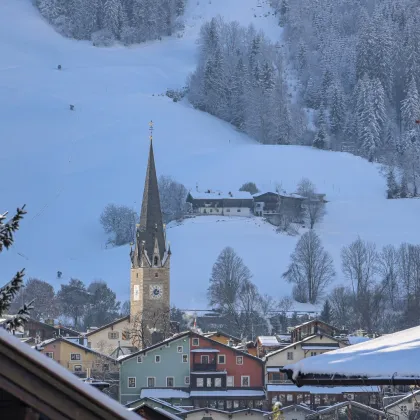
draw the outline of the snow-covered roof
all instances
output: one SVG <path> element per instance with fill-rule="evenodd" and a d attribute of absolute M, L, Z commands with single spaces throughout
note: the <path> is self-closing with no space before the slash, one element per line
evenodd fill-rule
<path fill-rule="evenodd" d="M 252 195 L 248 192 L 242 191 L 220 192 L 217 191 L 213 192 L 202 192 L 190 191 L 190 194 L 193 199 L 207 199 L 211 200 L 232 199 L 252 199 Z"/>
<path fill-rule="evenodd" d="M 295 392 L 299 393 L 320 394 L 333 394 L 356 393 L 379 393 L 381 389 L 377 386 L 368 386 L 364 387 L 360 386 L 333 386 L 329 387 L 325 386 L 306 386 L 298 387 L 292 383 L 290 384 L 267 384 L 267 392 Z"/>
<path fill-rule="evenodd" d="M 265 395 L 264 391 L 257 390 L 237 389 L 235 390 L 228 390 L 224 391 L 220 390 L 210 391 L 203 391 L 199 390 L 199 391 L 194 390 L 189 393 L 191 397 L 230 397 L 264 397 Z"/>
<path fill-rule="evenodd" d="M 225 370 L 221 371 L 203 371 L 191 372 L 192 375 L 204 375 L 202 374 L 208 375 L 212 375 L 227 374 L 227 371 Z"/>
<path fill-rule="evenodd" d="M 259 340 L 262 346 L 272 347 L 277 346 L 281 346 L 281 342 L 280 344 L 276 337 L 277 336 L 259 336 L 258 335 L 257 340 Z"/>
<path fill-rule="evenodd" d="M 252 196 L 254 199 L 265 194 L 269 194 L 278 195 L 282 197 L 293 198 L 301 199 L 305 199 L 305 197 L 295 193 L 288 193 L 284 191 L 279 192 L 275 191 L 263 191 L 265 192 L 261 192 L 253 194 Z"/>
<path fill-rule="evenodd" d="M 158 412 L 162 414 L 164 414 L 164 416 L 169 418 L 173 420 L 181 420 L 181 418 L 170 412 L 162 408 L 158 407 L 154 407 L 153 409 Z"/>
<path fill-rule="evenodd" d="M 294 404 L 296 405 L 292 405 L 285 407 L 283 407 L 280 409 L 284 412 L 301 410 L 306 412 L 309 413 L 314 413 L 315 411 L 310 409 L 308 406 L 301 404 Z"/>
<path fill-rule="evenodd" d="M 353 376 L 374 378 L 420 378 L 420 366 L 418 362 L 420 351 L 420 326 L 418 326 L 340 349 L 336 350 L 314 357 L 304 359 L 296 363 L 283 367 L 293 371 L 293 377 L 297 378 L 299 374 L 312 374 Z"/>
<path fill-rule="evenodd" d="M 350 345 L 352 345 L 360 343 L 367 341 L 371 340 L 370 339 L 369 337 L 361 336 L 354 336 L 348 335 L 350 336 L 347 336 L 348 341 Z"/>
<path fill-rule="evenodd" d="M 66 393 L 71 391 L 72 395 L 79 395 L 91 404 L 101 407 L 114 414 L 116 418 L 121 419 L 134 420 L 139 419 L 138 415 L 132 413 L 119 403 L 92 386 L 82 381 L 76 376 L 54 360 L 35 350 L 15 337 L 4 329 L 0 328 L 0 342 L 7 344 L 8 348 L 12 348 L 14 356 L 22 355 L 30 365 L 36 366 L 39 371 L 44 370 L 43 377 L 49 377 L 55 381 L 60 381 L 62 386 L 59 392 Z M 28 364 L 24 367 L 28 370 Z M 32 392 L 37 392 L 34 388 Z"/>
<path fill-rule="evenodd" d="M 169 399 L 173 398 L 188 399 L 189 397 L 189 392 L 176 389 L 172 389 L 168 388 L 166 389 L 150 388 L 145 388 L 141 390 L 140 399 L 142 398 L 151 397 L 160 399 L 163 398 Z"/>

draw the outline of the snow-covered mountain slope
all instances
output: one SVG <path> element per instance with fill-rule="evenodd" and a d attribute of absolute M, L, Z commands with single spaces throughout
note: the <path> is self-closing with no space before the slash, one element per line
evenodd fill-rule
<path fill-rule="evenodd" d="M 185 102 L 175 103 L 161 94 L 168 88 L 182 87 L 190 71 L 194 69 L 196 54 L 196 37 L 202 22 L 220 13 L 227 19 L 237 19 L 242 24 L 254 23 L 276 41 L 281 33 L 274 16 L 262 17 L 269 10 L 266 4 L 258 8 L 258 0 L 190 0 L 186 13 L 186 35 L 131 47 L 95 48 L 88 43 L 64 39 L 42 20 L 29 0 L 3 0 L 0 4 L 0 180 L 1 210 L 12 210 L 25 202 L 29 212 L 11 250 L 1 257 L 0 276 L 5 281 L 19 268 L 26 267 L 28 276 L 35 276 L 60 286 L 55 274 L 59 270 L 63 272 L 63 282 L 74 276 L 86 282 L 100 278 L 106 280 L 122 300 L 127 298 L 129 289 L 129 248 L 105 249 L 105 238 L 98 220 L 105 205 L 111 202 L 140 207 L 148 149 L 148 121 L 155 121 L 155 155 L 158 174 L 170 175 L 191 188 L 237 189 L 244 181 L 255 181 L 261 189 L 273 187 L 279 181 L 285 190 L 292 191 L 301 177 L 308 176 L 329 199 L 328 214 L 319 230 L 325 246 L 335 257 L 338 271 L 340 248 L 359 236 L 382 245 L 405 241 L 418 242 L 420 200 L 386 201 L 384 182 L 375 166 L 359 158 L 343 153 L 324 152 L 301 147 L 261 146 L 218 119 L 195 110 Z M 261 291 L 277 297 L 290 294 L 291 287 L 280 278 L 298 238 L 276 234 L 272 227 L 257 219 L 219 219 L 210 217 L 190 219 L 179 226 L 169 226 L 168 235 L 173 252 L 172 265 L 172 303 L 184 308 L 203 307 L 212 264 L 225 246 L 233 246 L 249 266 Z M 69 104 L 75 104 L 75 112 L 69 111 Z M 58 63 L 64 68 L 56 71 Z"/>

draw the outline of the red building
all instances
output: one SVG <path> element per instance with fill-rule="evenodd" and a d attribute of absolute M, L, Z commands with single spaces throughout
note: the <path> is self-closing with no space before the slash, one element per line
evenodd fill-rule
<path fill-rule="evenodd" d="M 262 360 L 256 357 L 198 334 L 190 333 L 190 361 L 191 365 L 190 388 L 190 397 L 195 407 L 206 407 L 224 410 L 230 410 L 244 408 L 261 408 L 265 399 L 264 388 L 264 366 Z"/>

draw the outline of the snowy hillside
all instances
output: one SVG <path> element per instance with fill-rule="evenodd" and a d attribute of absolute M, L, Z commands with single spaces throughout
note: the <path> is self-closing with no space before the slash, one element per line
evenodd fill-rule
<path fill-rule="evenodd" d="M 161 94 L 168 88 L 182 87 L 189 72 L 194 69 L 196 50 L 195 40 L 201 24 L 219 13 L 227 19 L 237 19 L 243 24 L 253 23 L 275 40 L 282 34 L 273 16 L 259 17 L 268 11 L 267 5 L 257 9 L 258 0 L 191 0 L 186 10 L 186 27 L 184 37 L 152 42 L 132 47 L 94 48 L 89 43 L 64 39 L 42 20 L 29 0 L 3 0 L 0 4 L 0 121 L 1 133 L 0 176 L 1 211 L 12 210 L 25 202 L 29 212 L 16 239 L 16 245 L 1 259 L 0 274 L 4 282 L 20 267 L 26 267 L 28 276 L 36 276 L 57 286 L 56 271 L 62 271 L 64 281 L 73 276 L 87 282 L 99 278 L 107 281 L 122 300 L 129 296 L 129 247 L 106 250 L 104 235 L 98 221 L 101 212 L 108 202 L 130 205 L 140 209 L 148 147 L 148 121 L 155 121 L 155 155 L 158 174 L 170 175 L 190 188 L 236 189 L 245 181 L 255 181 L 260 189 L 271 188 L 279 181 L 287 191 L 293 191 L 300 178 L 309 177 L 330 202 L 327 207 L 328 214 L 319 230 L 325 246 L 335 259 L 338 271 L 340 248 L 360 236 L 381 246 L 389 243 L 418 242 L 420 200 L 386 201 L 384 182 L 374 165 L 354 156 L 299 147 L 261 146 L 218 119 L 193 109 L 188 103 L 175 103 Z M 261 291 L 277 297 L 290 294 L 291 287 L 280 279 L 297 239 L 277 234 L 272 227 L 256 219 L 222 219 L 211 217 L 190 219 L 180 226 L 169 226 L 168 234 L 173 252 L 172 279 L 172 303 L 184 308 L 203 307 L 212 264 L 224 246 L 233 246 L 250 268 Z M 75 112 L 69 112 L 69 104 L 75 104 Z M 59 63 L 64 70 L 56 70 Z"/>

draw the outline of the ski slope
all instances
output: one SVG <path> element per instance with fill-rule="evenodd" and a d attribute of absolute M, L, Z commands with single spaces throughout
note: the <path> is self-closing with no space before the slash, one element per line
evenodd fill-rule
<path fill-rule="evenodd" d="M 293 191 L 300 178 L 309 177 L 329 200 L 327 217 L 318 229 L 326 248 L 335 257 L 338 273 L 340 249 L 359 235 L 382 246 L 389 243 L 418 242 L 420 200 L 387 201 L 384 197 L 385 186 L 376 166 L 349 154 L 326 152 L 295 146 L 263 146 L 214 117 L 193 109 L 186 101 L 176 104 L 162 94 L 169 88 L 182 87 L 195 65 L 198 33 L 203 22 L 220 13 L 227 20 L 234 18 L 244 25 L 253 23 L 276 42 L 282 33 L 273 15 L 263 17 L 269 10 L 265 2 L 259 9 L 257 0 L 190 0 L 186 11 L 184 35 L 130 47 L 95 48 L 88 42 L 65 39 L 44 22 L 29 0 L 2 0 L 0 4 L 0 180 L 1 211 L 10 210 L 26 202 L 28 212 L 12 250 L 1 256 L 0 275 L 4 283 L 21 267 L 26 267 L 27 275 L 48 281 L 58 288 L 61 281 L 77 278 L 87 282 L 102 278 L 114 289 L 121 300 L 129 298 L 129 248 L 105 249 L 106 239 L 98 220 L 105 205 L 112 202 L 140 208 L 148 148 L 148 121 L 154 120 L 155 157 L 158 175 L 170 175 L 190 188 L 234 190 L 247 181 L 255 181 L 261 190 L 272 189 L 278 182 L 288 191 Z M 224 246 L 232 246 L 250 268 L 260 291 L 278 297 L 289 295 L 292 287 L 280 278 L 298 238 L 277 234 L 272 227 L 257 219 L 248 219 L 207 217 L 190 219 L 181 224 L 167 226 L 172 252 L 171 302 L 182 308 L 202 308 L 206 303 L 206 293 L 212 265 Z M 56 278 L 57 270 L 63 273 L 62 280 Z M 69 104 L 75 104 L 75 112 L 69 111 Z"/>

